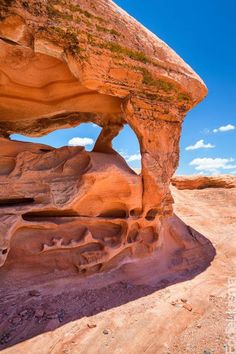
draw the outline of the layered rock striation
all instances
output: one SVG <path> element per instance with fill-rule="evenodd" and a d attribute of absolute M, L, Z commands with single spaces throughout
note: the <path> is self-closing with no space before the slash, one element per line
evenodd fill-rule
<path fill-rule="evenodd" d="M 235 188 L 236 186 L 236 179 L 234 176 L 230 175 L 208 176 L 194 175 L 196 176 L 176 176 L 172 177 L 171 182 L 173 186 L 180 190 L 187 189 L 192 190 L 196 189 L 217 188 Z"/>
<path fill-rule="evenodd" d="M 172 252 L 193 247 L 201 249 L 202 244 L 187 228 L 188 240 L 174 220 L 171 195 L 169 189 L 170 180 L 178 164 L 179 156 L 179 141 L 183 119 L 188 111 L 205 97 L 207 90 L 203 82 L 183 60 L 161 40 L 151 33 L 111 1 L 63 1 L 38 1 L 4 0 L 0 6 L 0 129 L 1 143 L 0 159 L 1 213 L 0 236 L 1 262 L 2 266 L 8 258 L 14 260 L 26 258 L 31 263 L 63 268 L 73 265 L 80 271 L 104 269 L 119 264 L 121 260 L 144 255 L 157 249 L 161 252 L 172 247 L 164 245 L 169 236 L 173 238 Z M 94 122 L 103 128 L 92 152 L 88 153 L 79 147 L 66 147 L 58 149 L 37 144 L 30 144 L 11 141 L 8 137 L 15 132 L 30 136 L 41 136 L 57 129 L 76 126 L 84 122 Z M 140 177 L 135 174 L 112 148 L 112 141 L 125 124 L 129 124 L 138 137 L 142 159 L 142 171 Z"/>

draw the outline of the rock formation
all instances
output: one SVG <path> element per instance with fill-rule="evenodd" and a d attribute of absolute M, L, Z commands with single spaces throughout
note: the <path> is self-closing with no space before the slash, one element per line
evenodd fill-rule
<path fill-rule="evenodd" d="M 172 177 L 171 182 L 173 186 L 180 190 L 187 189 L 193 190 L 195 189 L 216 188 L 235 188 L 236 186 L 236 179 L 234 176 L 230 175 L 208 176 L 194 175 L 196 176 L 176 176 Z"/>
<path fill-rule="evenodd" d="M 173 216 L 172 199 L 169 189 L 170 180 L 178 164 L 179 156 L 179 141 L 183 119 L 188 111 L 205 97 L 207 90 L 203 82 L 184 61 L 164 43 L 112 2 L 107 0 L 43 1 L 3 0 L 0 5 L 0 147 L 0 237 L 1 263 L 18 261 L 54 268 L 65 269 L 71 265 L 81 272 L 112 268 L 123 260 L 146 255 L 156 249 L 164 254 L 168 250 L 169 254 L 195 247 L 201 250 L 202 243 L 189 227 L 183 225 Z M 103 128 L 92 153 L 88 153 L 79 147 L 65 147 L 58 150 L 48 146 L 10 141 L 9 136 L 13 133 L 19 133 L 29 136 L 41 136 L 57 129 L 76 126 L 83 122 L 94 122 Z M 140 176 L 135 174 L 112 148 L 112 141 L 125 124 L 129 124 L 138 137 L 142 159 L 142 171 Z"/>

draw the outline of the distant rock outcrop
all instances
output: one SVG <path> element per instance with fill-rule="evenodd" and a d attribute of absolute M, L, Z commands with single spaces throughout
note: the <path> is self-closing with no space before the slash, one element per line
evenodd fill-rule
<path fill-rule="evenodd" d="M 208 176 L 204 176 L 197 175 L 193 176 L 175 176 L 171 178 L 171 182 L 173 186 L 174 186 L 180 190 L 187 189 L 195 189 L 216 188 L 235 188 L 236 186 L 236 177 L 230 175 Z"/>
<path fill-rule="evenodd" d="M 0 5 L 0 134 L 1 138 L 0 167 L 1 212 L 0 233 L 1 265 L 5 261 L 10 250 L 11 259 L 24 258 L 25 254 L 37 264 L 41 263 L 64 268 L 71 262 L 81 271 L 103 269 L 110 264 L 117 265 L 122 257 L 141 256 L 158 248 L 164 252 L 173 252 L 190 247 L 202 247 L 201 242 L 187 228 L 184 237 L 182 227 L 173 218 L 172 198 L 169 189 L 170 180 L 178 164 L 179 156 L 179 141 L 183 119 L 188 111 L 205 97 L 207 90 L 203 82 L 183 60 L 161 40 L 151 33 L 111 1 L 104 0 L 54 1 L 40 1 L 4 0 Z M 50 147 L 9 141 L 8 136 L 15 132 L 30 136 L 41 136 L 57 129 L 75 126 L 83 122 L 93 122 L 101 126 L 102 130 L 92 153 L 87 153 L 80 148 L 70 148 L 54 149 Z M 142 159 L 142 172 L 140 177 L 131 171 L 122 158 L 112 149 L 112 141 L 125 124 L 129 124 L 138 137 Z M 163 247 L 168 237 L 173 238 L 173 244 Z"/>

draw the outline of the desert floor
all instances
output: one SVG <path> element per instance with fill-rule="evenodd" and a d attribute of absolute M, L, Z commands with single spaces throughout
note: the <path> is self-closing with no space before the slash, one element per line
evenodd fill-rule
<path fill-rule="evenodd" d="M 190 225 L 211 241 L 216 250 L 216 255 L 209 268 L 191 278 L 181 278 L 176 282 L 162 280 L 157 287 L 158 269 L 150 258 L 105 275 L 101 274 L 80 280 L 74 276 L 65 278 L 57 275 L 35 274 L 33 279 L 25 279 L 19 271 L 7 272 L 1 269 L 0 276 L 1 281 L 0 290 L 1 294 L 0 315 L 0 352 L 10 354 L 133 354 L 143 353 L 154 354 L 218 354 L 225 353 L 226 341 L 228 279 L 235 277 L 236 189 L 210 188 L 199 190 L 178 190 L 172 186 L 175 203 L 175 212 L 186 224 Z"/>

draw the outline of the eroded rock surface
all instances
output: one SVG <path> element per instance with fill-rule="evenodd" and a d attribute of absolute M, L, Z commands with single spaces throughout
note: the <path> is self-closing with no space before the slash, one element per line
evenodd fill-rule
<path fill-rule="evenodd" d="M 188 189 L 192 190 L 196 189 L 215 188 L 235 188 L 236 186 L 236 179 L 235 177 L 231 175 L 207 176 L 202 176 L 198 175 L 196 176 L 174 176 L 171 180 L 172 185 L 181 190 L 184 189 Z"/>
<path fill-rule="evenodd" d="M 47 267 L 64 269 L 72 265 L 80 271 L 106 269 L 118 264 L 123 260 L 145 255 L 155 250 L 173 252 L 194 247 L 200 251 L 204 246 L 190 229 L 180 225 L 173 215 L 172 200 L 169 188 L 170 180 L 178 164 L 179 156 L 179 141 L 183 119 L 188 111 L 205 97 L 207 90 L 203 82 L 184 61 L 164 43 L 112 2 L 103 0 L 97 1 L 36 1 L 6 0 L 1 3 L 0 44 L 0 121 L 1 150 L 0 155 L 1 217 L 0 232 L 1 264 L 4 264 L 9 253 L 9 262 L 26 259 L 33 264 L 43 264 Z M 46 146 L 16 142 L 7 139 L 11 133 L 20 133 L 30 136 L 41 136 L 54 130 L 78 125 L 83 122 L 94 122 L 103 128 L 92 153 L 87 153 L 81 147 L 56 149 Z M 139 138 L 142 161 L 142 172 L 140 177 L 131 171 L 123 159 L 112 149 L 112 141 L 125 124 L 129 124 Z"/>

